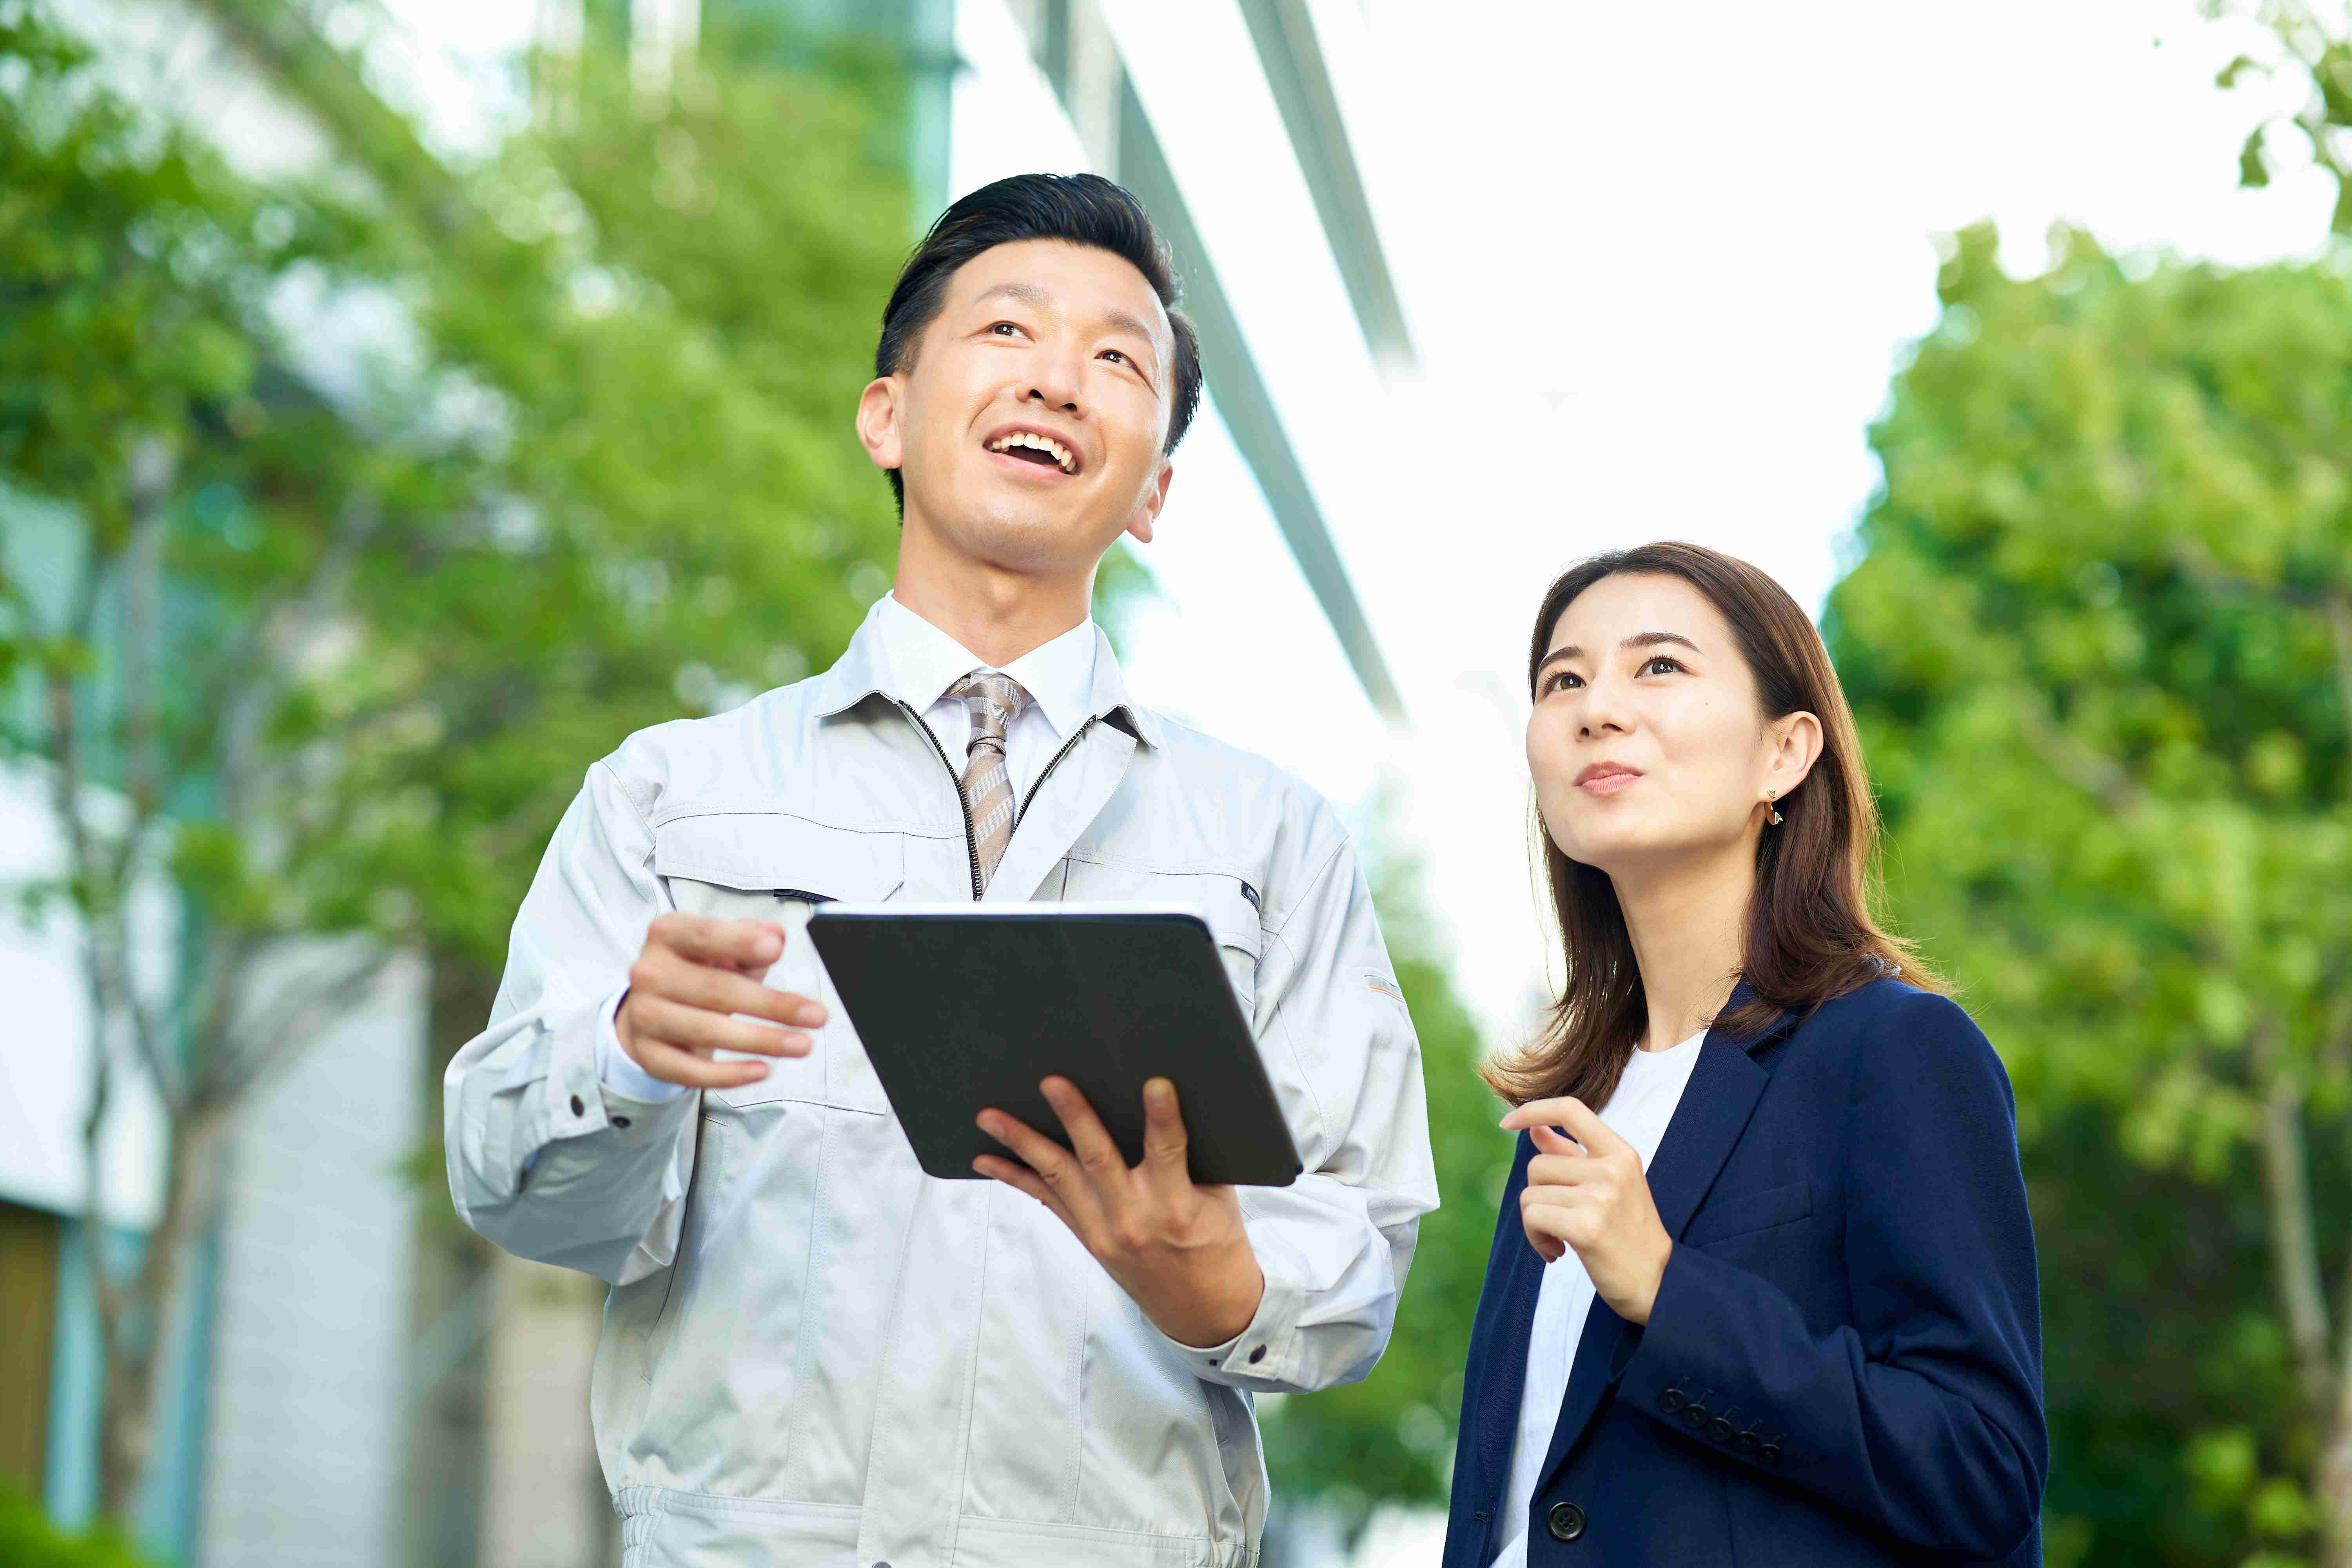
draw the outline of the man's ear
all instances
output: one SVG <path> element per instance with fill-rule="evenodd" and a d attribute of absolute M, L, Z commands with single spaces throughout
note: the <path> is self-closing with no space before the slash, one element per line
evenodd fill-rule
<path fill-rule="evenodd" d="M 875 467 L 885 469 L 901 468 L 904 458 L 899 426 L 899 385 L 896 376 L 884 376 L 871 381 L 862 391 L 856 419 L 858 437 Z"/>
<path fill-rule="evenodd" d="M 1172 477 L 1172 460 L 1164 454 L 1160 458 L 1158 471 L 1131 516 L 1125 531 L 1139 543 L 1149 543 L 1152 539 L 1154 523 L 1164 504 Z"/>

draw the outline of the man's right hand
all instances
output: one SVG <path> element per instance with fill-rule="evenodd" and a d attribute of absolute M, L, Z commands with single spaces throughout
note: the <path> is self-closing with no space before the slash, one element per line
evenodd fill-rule
<path fill-rule="evenodd" d="M 615 1031 L 623 1049 L 652 1078 L 696 1089 L 731 1089 L 764 1079 L 770 1070 L 765 1063 L 713 1060 L 717 1049 L 770 1057 L 802 1058 L 813 1048 L 813 1038 L 798 1030 L 822 1026 L 827 1015 L 817 1001 L 769 987 L 758 980 L 782 953 L 786 931 L 776 922 L 712 918 L 672 912 L 653 921 L 641 953 L 629 972 L 629 989 L 614 1016 Z"/>

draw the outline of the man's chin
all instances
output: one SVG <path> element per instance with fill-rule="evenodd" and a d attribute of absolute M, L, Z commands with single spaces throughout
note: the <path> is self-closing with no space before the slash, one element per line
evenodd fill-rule
<path fill-rule="evenodd" d="M 1021 503 L 1024 498 L 994 497 L 950 515 L 953 520 L 933 529 L 944 544 L 957 552 L 1002 569 L 1034 573 L 1091 569 L 1124 530 L 1122 524 L 1071 514 L 1060 507 Z"/>

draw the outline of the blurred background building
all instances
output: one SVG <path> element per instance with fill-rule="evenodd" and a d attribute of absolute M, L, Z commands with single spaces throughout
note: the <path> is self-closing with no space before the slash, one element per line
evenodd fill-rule
<path fill-rule="evenodd" d="M 438 1114 L 437 1069 L 455 1040 L 432 1038 L 425 966 L 406 962 L 241 1111 L 191 1278 L 170 1319 L 166 1402 L 144 1507 L 149 1543 L 190 1563 L 495 1564 L 538 1568 L 616 1559 L 619 1541 L 583 1415 L 602 1300 L 594 1281 L 492 1254 L 442 1218 L 436 1173 L 413 1157 Z M 1185 499 L 1216 531 L 1192 546 L 1222 574 L 1244 560 L 1265 583 L 1250 607 L 1328 642 L 1328 662 L 1355 686 L 1360 723 L 1403 721 L 1403 701 L 1340 549 L 1163 142 L 1165 118 L 1214 113 L 1234 85 L 1146 101 L 1128 70 L 1119 37 L 1091 0 L 901 0 L 890 5 L 745 3 L 704 16 L 695 0 L 638 0 L 621 15 L 553 2 L 530 16 L 535 46 L 560 55 L 593 26 L 617 31 L 640 89 L 669 93 L 729 19 L 779 23 L 795 48 L 860 44 L 898 72 L 911 207 L 904 242 L 956 191 L 1026 168 L 1095 168 L 1138 191 L 1176 251 L 1206 363 L 1208 401 L 1186 451 L 1208 474 Z M 100 1352 L 77 1249 L 89 1245 L 84 1145 L 94 1029 L 68 911 L 54 907 L 0 940 L 8 993 L 37 999 L 26 1033 L 61 1046 L 0 1056 L 9 1135 L 0 1142 L 0 1241 L 7 1249 L 6 1474 L 68 1521 L 96 1511 Z M 130 99 L 194 126 L 240 170 L 257 177 L 331 166 L 340 132 L 258 59 L 235 10 L 77 0 L 58 13 Z M 1318 275 L 1384 374 L 1411 374 L 1416 356 L 1312 16 L 1302 0 L 1249 0 L 1240 8 L 1253 51 L 1229 67 L 1261 76 L 1309 191 L 1326 256 Z M 131 1079 L 108 1112 L 102 1244 L 134 1255 L 161 1203 L 160 1121 Z M 415 67 L 457 39 L 432 36 L 446 18 L 396 16 L 369 58 L 415 70 L 422 126 L 457 137 L 486 108 Z M 0 838 L 19 859 L 4 872 L 30 885 L 58 877 L 65 858 L 40 768 L 12 770 Z M 73 521 L 3 491 L 11 574 L 63 592 L 79 552 Z M 169 892 L 158 886 L 144 966 L 174 963 Z M 337 327 L 362 347 L 386 331 L 362 321 Z"/>
<path fill-rule="evenodd" d="M 1758 561 L 1816 613 L 1862 721 L 1890 825 L 1895 921 L 1954 976 L 2011 1067 L 2043 1260 L 2054 1470 L 2044 1524 L 2052 1564 L 2352 1564 L 2352 342 L 2347 7 L 2104 0 L 1686 10 L 1393 0 L 0 0 L 0 1544 L 30 1499 L 65 1528 L 112 1512 L 159 1562 L 560 1568 L 618 1558 L 584 1409 L 602 1295 L 593 1281 L 495 1254 L 448 1213 L 437 1147 L 440 1067 L 489 1012 L 513 905 L 581 770 L 630 731 L 821 669 L 889 580 L 893 521 L 847 422 L 896 264 L 949 198 L 1014 171 L 1097 169 L 1141 194 L 1178 252 L 1209 383 L 1153 545 L 1113 561 L 1100 609 L 1141 696 L 1301 773 L 1373 847 L 1381 913 L 1423 1040 L 1445 1207 L 1425 1224 L 1397 1342 L 1365 1384 L 1261 1406 L 1278 1502 L 1268 1568 L 1432 1561 L 1466 1338 L 1507 1149 L 1471 1066 L 1546 998 L 1546 940 L 1525 856 L 1524 624 L 1553 571 L 1589 549 L 1682 536 Z"/>

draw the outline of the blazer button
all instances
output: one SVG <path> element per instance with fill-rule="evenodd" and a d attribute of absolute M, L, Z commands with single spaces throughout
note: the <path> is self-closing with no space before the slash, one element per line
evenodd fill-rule
<path fill-rule="evenodd" d="M 1707 1422 L 1706 1435 L 1710 1439 L 1719 1443 L 1728 1442 L 1735 1435 L 1735 1426 L 1725 1417 L 1718 1415 Z"/>
<path fill-rule="evenodd" d="M 1670 1415 L 1680 1412 L 1687 1402 L 1685 1394 L 1678 1388 L 1671 1387 L 1660 1394 L 1658 1402 L 1660 1408 Z"/>
<path fill-rule="evenodd" d="M 1706 1425 L 1712 1413 L 1702 1403 L 1693 1403 L 1682 1412 L 1682 1418 L 1686 1426 L 1695 1430 L 1703 1429 Z"/>
<path fill-rule="evenodd" d="M 1766 1466 L 1778 1466 L 1780 1462 L 1782 1455 L 1781 1446 L 1777 1438 L 1764 1443 L 1759 1450 L 1758 1457 Z"/>
<path fill-rule="evenodd" d="M 1584 1533 L 1587 1522 L 1584 1511 L 1573 1503 L 1560 1502 L 1553 1505 L 1547 1513 L 1547 1530 L 1555 1539 L 1563 1542 L 1575 1542 Z"/>

